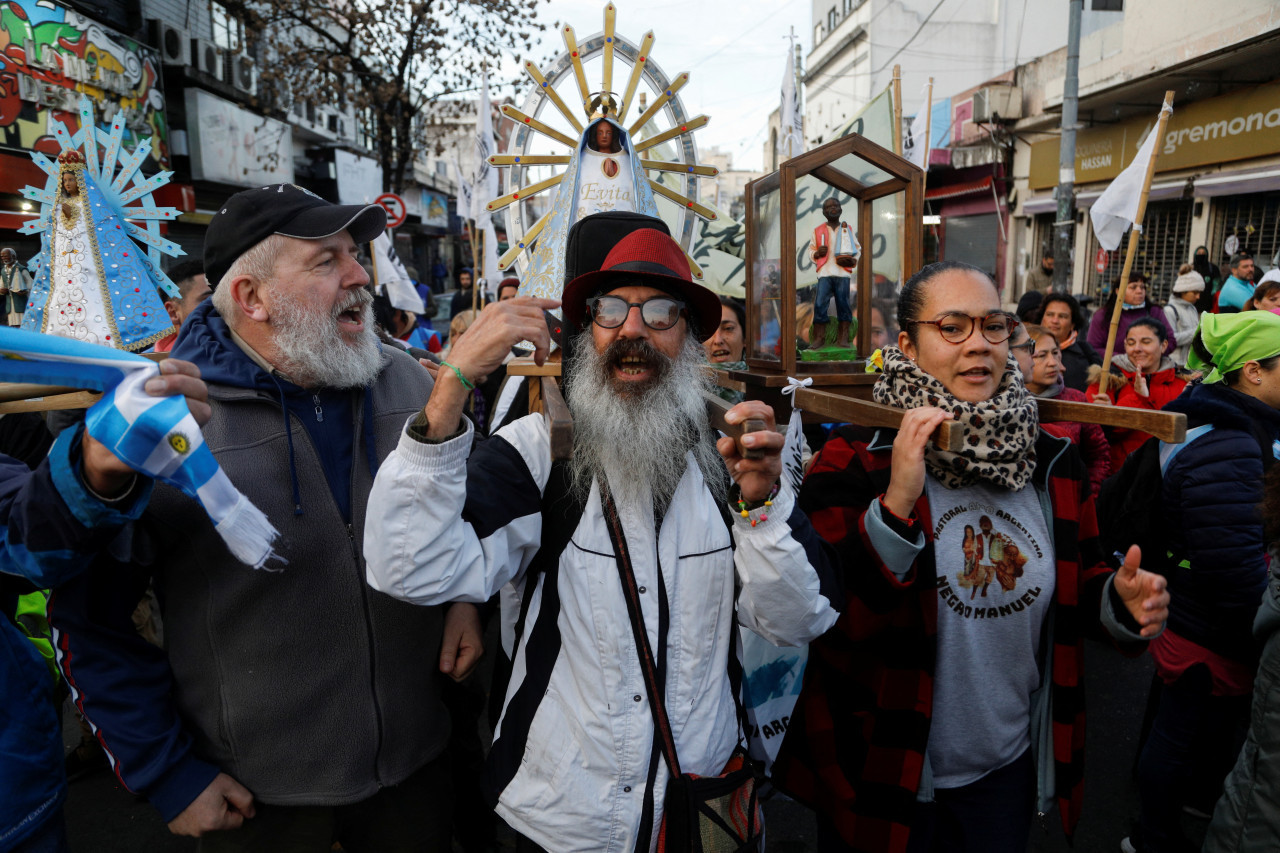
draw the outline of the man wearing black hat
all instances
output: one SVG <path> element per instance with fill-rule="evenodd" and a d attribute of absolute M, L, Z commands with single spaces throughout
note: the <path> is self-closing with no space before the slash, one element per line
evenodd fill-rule
<path fill-rule="evenodd" d="M 565 396 L 574 418 L 573 460 L 553 464 L 544 417 L 530 414 L 504 427 L 470 454 L 472 426 L 459 419 L 467 388 L 499 365 L 511 344 L 528 339 L 541 362 L 550 344 L 542 310 L 554 301 L 521 297 L 491 306 L 456 343 L 423 412 L 411 422 L 380 470 L 372 493 L 365 550 L 371 586 L 420 605 L 458 599 L 483 602 L 509 581 L 523 585 L 523 604 L 510 683 L 486 773 L 498 813 L 523 837 L 517 849 L 566 851 L 647 850 L 660 822 L 670 771 L 655 746 L 655 726 L 632 633 L 606 508 L 613 501 L 633 568 L 643 622 L 663 678 L 666 707 L 682 772 L 719 775 L 741 736 L 728 667 L 735 636 L 734 603 L 740 623 L 778 644 L 804 644 L 830 627 L 838 616 L 828 554 L 780 477 L 783 437 L 773 430 L 773 412 L 761 402 L 742 402 L 728 414 L 731 421 L 760 416 L 771 429 L 742 439 L 761 459 L 744 460 L 732 438 L 716 440 L 705 415 L 702 338 L 720 322 L 718 297 L 692 280 L 680 246 L 657 228 L 640 228 L 619 239 L 597 269 L 574 277 L 563 293 L 564 322 L 571 333 L 564 362 Z"/>
<path fill-rule="evenodd" d="M 386 215 L 379 206 L 336 206 L 290 184 L 239 192 L 214 216 L 205 239 L 204 267 L 215 294 L 189 315 L 172 355 L 197 363 L 208 385 L 213 415 L 203 435 L 225 472 L 280 531 L 282 565 L 250 571 L 231 556 L 197 503 L 160 486 L 117 562 L 104 559 L 81 581 L 60 590 L 51 609 L 68 683 L 126 786 L 148 797 L 175 833 L 201 836 L 200 851 L 329 851 L 338 841 L 348 853 L 448 849 L 451 807 L 445 748 L 450 728 L 429 661 L 454 676 L 467 672 L 479 648 L 474 607 L 417 608 L 367 588 L 361 551 L 367 499 L 377 467 L 432 389 L 428 373 L 404 352 L 380 346 L 372 328 L 366 275 L 356 260 L 356 247 L 383 232 Z M 162 603 L 165 650 L 139 643 L 128 617 L 152 574 Z"/>

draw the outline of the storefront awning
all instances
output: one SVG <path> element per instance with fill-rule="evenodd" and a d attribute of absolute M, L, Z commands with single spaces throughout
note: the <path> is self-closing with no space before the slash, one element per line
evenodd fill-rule
<path fill-rule="evenodd" d="M 979 180 L 937 187 L 926 187 L 926 200 L 931 201 L 948 199 L 977 194 L 990 192 L 993 184 L 993 177 L 989 175 Z"/>

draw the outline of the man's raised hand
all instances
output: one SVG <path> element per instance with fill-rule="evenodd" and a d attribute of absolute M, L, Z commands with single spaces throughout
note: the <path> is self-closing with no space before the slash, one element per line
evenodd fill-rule
<path fill-rule="evenodd" d="M 778 481 L 782 472 L 781 454 L 786 438 L 777 431 L 772 407 L 760 401 L 746 401 L 736 405 L 726 413 L 725 420 L 733 425 L 755 418 L 765 422 L 764 430 L 744 434 L 741 439 L 742 446 L 759 454 L 759 458 L 747 460 L 740 455 L 737 441 L 728 436 L 720 437 L 716 447 L 724 459 L 731 476 L 738 485 L 743 500 L 750 502 L 764 500 Z"/>

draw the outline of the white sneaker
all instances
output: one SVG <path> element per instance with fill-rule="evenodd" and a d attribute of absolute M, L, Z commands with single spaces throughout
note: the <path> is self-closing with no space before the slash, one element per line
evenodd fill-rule
<path fill-rule="evenodd" d="M 1138 853 L 1137 849 L 1130 840 L 1130 837 L 1126 837 L 1121 840 L 1120 846 L 1121 853 Z"/>

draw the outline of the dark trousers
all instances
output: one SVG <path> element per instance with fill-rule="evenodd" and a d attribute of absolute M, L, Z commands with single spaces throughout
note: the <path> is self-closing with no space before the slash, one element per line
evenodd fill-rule
<path fill-rule="evenodd" d="M 1036 778 L 1034 763 L 1029 749 L 1020 758 L 966 786 L 949 789 L 936 789 L 934 803 L 917 803 L 907 848 L 908 853 L 1014 853 L 1026 850 L 1035 806 Z M 850 849 L 827 820 L 819 814 L 817 826 L 817 848 L 820 853 L 844 853 Z"/>
<path fill-rule="evenodd" d="M 11 850 L 11 853 L 70 853 L 70 850 L 63 812 L 60 807 L 57 812 L 51 816 L 30 836 Z"/>
<path fill-rule="evenodd" d="M 200 838 L 198 853 L 329 853 L 337 841 L 346 853 L 433 853 L 450 850 L 453 801 L 448 755 L 431 761 L 399 785 L 387 787 L 364 801 L 344 806 L 281 806 L 255 803 L 256 815 L 237 830 L 213 833 Z"/>
<path fill-rule="evenodd" d="M 1207 786 L 1219 791 L 1223 780 L 1235 762 L 1247 731 L 1250 696 L 1213 696 L 1211 678 L 1207 666 L 1194 666 L 1173 684 L 1160 686 L 1151 728 L 1138 760 L 1138 779 L 1141 813 L 1139 823 L 1139 848 L 1146 853 L 1184 853 L 1198 849 L 1184 837 L 1181 827 L 1182 809 L 1197 792 Z"/>

